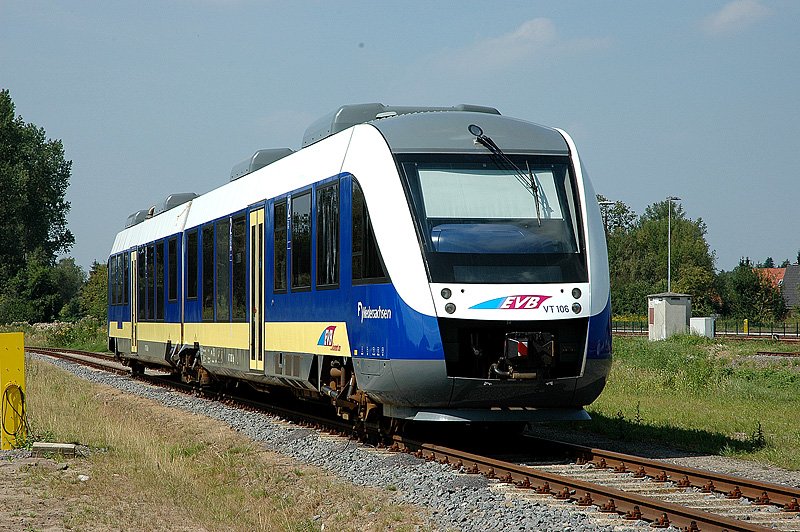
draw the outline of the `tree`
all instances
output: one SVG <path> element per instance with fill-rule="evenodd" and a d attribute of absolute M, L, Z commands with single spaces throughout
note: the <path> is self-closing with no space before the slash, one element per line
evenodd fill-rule
<path fill-rule="evenodd" d="M 787 259 L 785 259 L 780 265 L 779 267 L 781 268 L 785 268 L 791 265 L 790 261 Z"/>
<path fill-rule="evenodd" d="M 8 280 L 3 291 L 0 295 L 0 323 L 21 322 L 48 322 L 54 319 L 63 305 L 59 292 L 59 287 L 54 268 L 44 252 L 38 250 L 29 256 L 23 268 L 18 271 L 12 278 Z"/>
<path fill-rule="evenodd" d="M 82 315 L 79 299 L 79 294 L 86 280 L 86 272 L 78 265 L 76 265 L 74 259 L 70 257 L 61 259 L 54 268 L 54 274 L 58 286 L 61 305 L 58 315 L 61 320 L 72 321 L 79 319 Z"/>
<path fill-rule="evenodd" d="M 633 229 L 636 223 L 637 217 L 634 211 L 629 208 L 624 202 L 617 200 L 610 205 L 606 204 L 600 206 L 606 230 L 609 235 L 619 232 L 626 233 Z M 602 195 L 598 194 L 597 197 L 598 202 L 609 202 L 609 200 Z"/>
<path fill-rule="evenodd" d="M 768 256 L 762 264 L 761 267 L 766 268 L 773 268 L 775 267 L 773 258 Z"/>
<path fill-rule="evenodd" d="M 0 219 L 0 321 L 50 321 L 56 316 L 71 292 L 74 296 L 76 284 L 74 261 L 57 267 L 55 262 L 57 254 L 69 252 L 75 238 L 67 228 L 67 214 L 71 205 L 64 199 L 71 172 L 71 161 L 65 160 L 61 140 L 47 139 L 43 129 L 33 124 L 25 123 L 21 116 L 16 116 L 14 105 L 8 90 L 0 90 L 0 211 L 3 215 Z"/>
<path fill-rule="evenodd" d="M 608 244 L 613 306 L 615 314 L 635 314 L 642 315 L 646 313 L 647 295 L 667 291 L 667 265 L 668 201 L 663 201 L 648 206 L 642 216 L 636 219 L 635 213 L 624 204 L 616 211 L 620 216 L 613 229 L 608 232 Z M 707 228 L 702 219 L 692 220 L 686 216 L 681 205 L 673 204 L 671 217 L 672 231 L 672 290 L 692 294 L 694 311 L 699 314 L 710 313 L 714 310 L 714 302 L 719 300 L 715 290 L 714 256 L 705 239 Z"/>
<path fill-rule="evenodd" d="M 79 298 L 81 310 L 84 315 L 97 318 L 104 322 L 107 315 L 108 292 L 107 290 L 108 284 L 108 269 L 107 264 L 94 261 L 91 267 L 88 280 L 82 287 Z"/>
<path fill-rule="evenodd" d="M 780 289 L 773 284 L 769 277 L 761 273 L 745 261 L 741 261 L 739 265 L 730 272 L 721 272 L 719 276 L 719 285 L 723 301 L 722 312 L 726 315 L 742 319 L 746 318 L 758 322 L 778 321 L 785 318 L 787 311 Z"/>
<path fill-rule="evenodd" d="M 25 267 L 26 262 L 32 254 L 37 253 L 37 260 L 54 265 L 56 254 L 68 252 L 74 242 L 74 237 L 67 227 L 67 214 L 71 205 L 64 199 L 71 172 L 71 161 L 65 160 L 61 140 L 47 140 L 44 129 L 25 122 L 20 115 L 15 117 L 15 108 L 8 90 L 0 90 L 0 212 L 4 213 L 0 220 L 0 286 L 12 278 Z"/>

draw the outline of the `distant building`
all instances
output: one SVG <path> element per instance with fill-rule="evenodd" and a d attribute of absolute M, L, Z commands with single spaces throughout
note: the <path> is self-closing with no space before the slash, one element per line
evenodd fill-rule
<path fill-rule="evenodd" d="M 781 288 L 783 284 L 783 280 L 785 275 L 786 268 L 757 268 L 756 270 L 761 276 L 766 278 L 770 281 L 773 286 L 777 288 Z"/>
<path fill-rule="evenodd" d="M 800 309 L 800 265 L 795 264 L 782 268 L 756 268 L 755 270 L 761 275 L 769 280 L 773 286 L 780 289 L 787 308 L 792 309 Z"/>
<path fill-rule="evenodd" d="M 781 288 L 783 297 L 787 307 L 795 309 L 800 309 L 800 265 L 794 264 L 786 267 L 785 272 L 783 276 Z"/>

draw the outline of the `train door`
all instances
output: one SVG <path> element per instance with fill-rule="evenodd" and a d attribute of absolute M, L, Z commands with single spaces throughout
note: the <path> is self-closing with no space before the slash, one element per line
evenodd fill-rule
<path fill-rule="evenodd" d="M 135 249 L 134 251 L 130 252 L 130 274 L 131 287 L 130 298 L 131 320 L 131 353 L 137 353 L 138 349 L 137 333 L 138 313 L 138 274 L 137 253 Z"/>
<path fill-rule="evenodd" d="M 264 208 L 260 208 L 250 212 L 249 224 L 250 228 L 250 243 L 249 280 L 251 317 L 250 322 L 250 369 L 264 372 L 264 317 L 263 313 L 264 295 L 263 277 L 264 251 Z"/>

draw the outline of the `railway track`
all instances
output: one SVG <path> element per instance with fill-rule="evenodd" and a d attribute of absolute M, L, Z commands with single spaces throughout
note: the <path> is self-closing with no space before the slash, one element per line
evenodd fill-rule
<path fill-rule="evenodd" d="M 394 449 L 412 452 L 415 456 L 450 465 L 468 473 L 481 474 L 519 490 L 530 492 L 539 497 L 572 502 L 579 506 L 595 506 L 598 513 L 616 517 L 608 522 L 642 519 L 651 523 L 654 528 L 677 526 L 685 530 L 721 531 L 800 530 L 799 489 L 759 482 L 655 461 L 629 455 L 557 442 L 539 440 L 543 444 L 560 446 L 578 458 L 574 464 L 537 466 L 500 460 L 447 447 L 411 440 L 396 435 Z"/>
<path fill-rule="evenodd" d="M 791 344 L 795 344 L 800 343 L 800 337 L 793 334 L 773 333 L 767 333 L 757 334 L 751 333 L 746 335 L 744 334 L 717 332 L 714 337 L 735 340 L 776 340 L 782 343 Z M 648 331 L 636 331 L 612 330 L 613 336 L 624 337 L 644 337 L 648 336 Z"/>
<path fill-rule="evenodd" d="M 26 346 L 24 351 L 73 361 L 94 368 L 109 371 L 118 374 L 130 374 L 130 369 L 119 362 L 115 360 L 113 356 L 97 353 L 72 349 L 52 348 L 32 347 Z"/>
<path fill-rule="evenodd" d="M 573 504 L 605 517 L 608 523 L 621 523 L 643 519 L 657 529 L 675 525 L 685 530 L 720 531 L 742 531 L 769 530 L 800 531 L 800 489 L 750 480 L 599 449 L 549 440 L 528 438 L 526 448 L 556 448 L 561 456 L 569 456 L 572 463 L 538 465 L 511 462 L 396 435 L 391 450 L 410 452 L 421 458 L 453 466 L 466 473 L 481 474 L 523 497 L 532 497 L 549 504 Z M 216 392 L 208 396 L 251 409 L 263 411 L 290 421 L 342 436 L 366 438 L 366 433 L 354 434 L 352 427 L 337 420 Z M 105 370 L 126 374 L 130 371 L 111 356 L 74 350 L 27 348 L 28 351 L 66 359 Z M 161 374 L 136 376 L 157 385 L 173 387 L 197 395 L 197 387 L 182 384 Z"/>
<path fill-rule="evenodd" d="M 755 356 L 767 356 L 778 357 L 795 358 L 800 357 L 800 352 L 783 352 L 761 351 L 755 352 Z"/>
<path fill-rule="evenodd" d="M 653 478 L 660 482 L 674 482 L 681 487 L 691 487 L 706 493 L 716 493 L 726 496 L 744 497 L 761 505 L 772 505 L 799 512 L 798 499 L 800 495 L 800 489 L 776 484 L 767 483 L 736 476 L 727 475 L 627 454 L 568 443 L 531 437 L 532 445 L 542 446 L 547 445 L 555 446 L 575 459 L 575 465 L 592 464 L 597 470 L 608 470 L 615 473 L 631 473 L 634 478 Z"/>

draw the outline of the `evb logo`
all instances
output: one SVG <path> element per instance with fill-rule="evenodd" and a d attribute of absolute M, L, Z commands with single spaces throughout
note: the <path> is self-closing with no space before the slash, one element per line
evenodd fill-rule
<path fill-rule="evenodd" d="M 490 300 L 474 305 L 469 309 L 492 309 L 515 310 L 534 310 L 539 308 L 543 302 L 552 296 L 540 295 L 511 295 Z"/>

